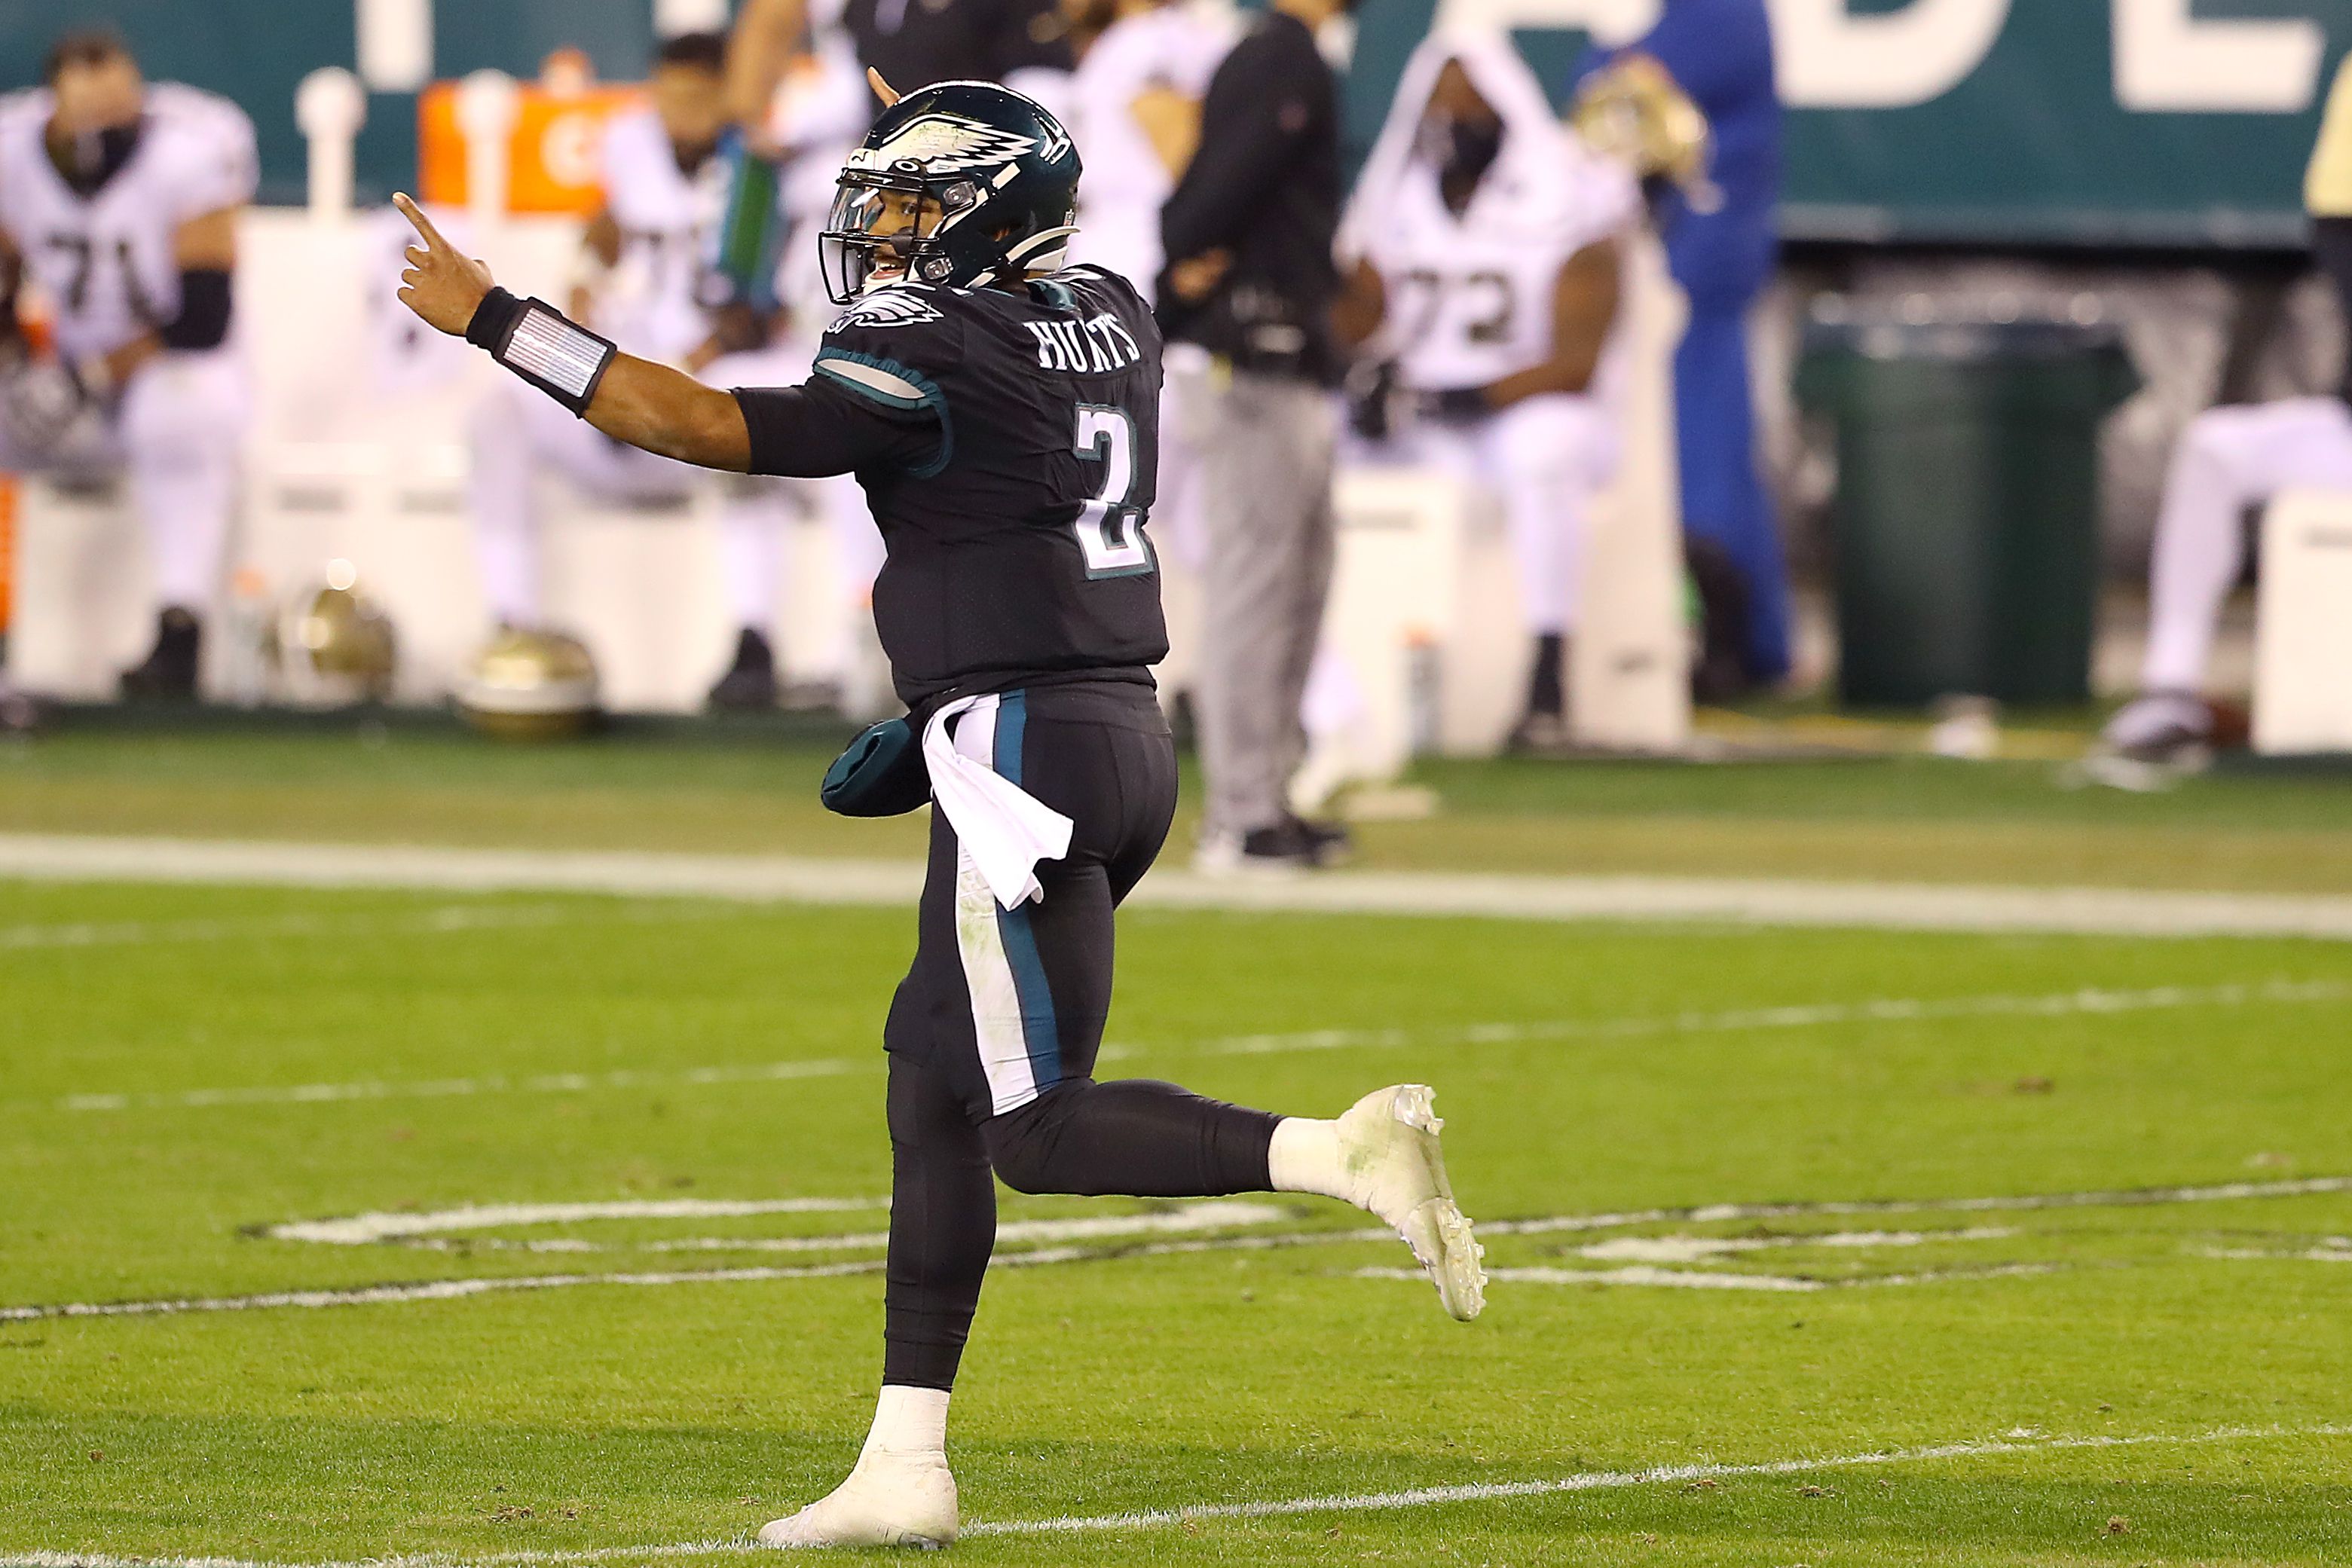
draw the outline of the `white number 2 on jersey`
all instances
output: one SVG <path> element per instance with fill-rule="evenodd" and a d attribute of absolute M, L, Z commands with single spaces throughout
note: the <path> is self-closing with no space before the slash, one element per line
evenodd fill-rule
<path fill-rule="evenodd" d="M 1142 509 L 1125 505 L 1135 479 L 1133 423 L 1125 411 L 1115 407 L 1081 403 L 1077 409 L 1075 452 L 1105 464 L 1105 480 L 1096 497 L 1085 502 L 1074 526 L 1091 579 L 1150 574 L 1157 568 L 1154 557 L 1142 531 L 1146 517 Z"/>

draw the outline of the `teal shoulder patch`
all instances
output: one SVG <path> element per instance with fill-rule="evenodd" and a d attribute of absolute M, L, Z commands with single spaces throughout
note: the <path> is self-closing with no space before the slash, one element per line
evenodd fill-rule
<path fill-rule="evenodd" d="M 930 410 L 940 423 L 941 437 L 938 456 L 920 467 L 908 471 L 913 477 L 930 477 L 944 470 L 952 457 L 953 437 L 948 399 L 936 382 L 923 373 L 895 360 L 863 353 L 835 344 L 826 344 L 816 354 L 813 372 L 872 402 L 897 412 L 910 413 Z"/>

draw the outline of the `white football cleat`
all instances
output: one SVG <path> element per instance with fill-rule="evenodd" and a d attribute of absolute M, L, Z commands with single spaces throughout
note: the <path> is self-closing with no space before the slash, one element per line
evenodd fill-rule
<path fill-rule="evenodd" d="M 1340 1116 L 1336 1124 L 1341 1166 L 1351 1188 L 1350 1201 L 1395 1227 L 1435 1285 L 1445 1312 L 1461 1322 L 1475 1318 L 1483 1308 L 1486 1275 L 1482 1266 L 1483 1249 L 1451 1191 L 1439 1143 L 1443 1122 L 1433 1113 L 1433 1090 L 1428 1085 L 1401 1084 L 1374 1091 Z"/>
<path fill-rule="evenodd" d="M 789 1550 L 887 1546 L 936 1550 L 952 1543 L 959 1531 L 958 1490 L 942 1454 L 869 1450 L 861 1456 L 850 1477 L 827 1496 L 761 1529 L 757 1539 L 763 1545 Z"/>

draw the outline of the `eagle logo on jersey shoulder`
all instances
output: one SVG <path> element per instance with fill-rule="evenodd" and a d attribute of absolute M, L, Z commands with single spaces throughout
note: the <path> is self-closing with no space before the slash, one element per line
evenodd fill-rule
<path fill-rule="evenodd" d="M 860 148 L 848 161 L 851 169 L 887 171 L 902 162 L 914 162 L 932 175 L 992 168 L 1012 162 L 1037 146 L 1034 139 L 961 116 L 935 112 L 913 118 L 878 148 Z"/>
<path fill-rule="evenodd" d="M 907 288 L 885 288 L 859 298 L 838 317 L 834 323 L 835 329 L 855 326 L 879 328 L 908 326 L 942 319 L 941 312 L 924 297 Z"/>

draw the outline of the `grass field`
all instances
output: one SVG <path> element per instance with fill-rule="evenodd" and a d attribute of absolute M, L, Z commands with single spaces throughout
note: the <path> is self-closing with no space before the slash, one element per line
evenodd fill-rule
<path fill-rule="evenodd" d="M 2162 795 L 2063 787 L 2064 769 L 2045 762 L 1969 764 L 1896 758 L 1709 767 L 1439 762 L 1416 773 L 1445 803 L 1433 821 L 1374 822 L 1361 830 L 1367 864 L 1385 868 L 1675 873 L 2352 893 L 2352 775 L 2192 778 Z M 269 727 L 193 734 L 143 728 L 70 730 L 34 746 L 0 745 L 0 831 L 354 840 L 453 844 L 849 855 L 919 854 L 919 820 L 846 824 L 817 805 L 814 783 L 845 736 L 797 727 L 617 735 L 596 742 L 534 749 L 486 747 L 446 720 L 350 730 Z M 1188 773 L 1175 841 L 1189 844 L 1198 781 Z"/>
<path fill-rule="evenodd" d="M 1465 1327 L 1337 1205 L 1267 1197 L 1212 1207 L 1005 1197 L 1005 1229 L 950 1432 L 976 1563 L 2274 1563 L 2352 1556 L 2352 946 L 2320 942 L 1969 936 L 1139 911 L 1125 921 L 1112 1067 L 1279 1109 L 1328 1114 L 1378 1082 L 1434 1082 L 1459 1192 L 1489 1237 L 1490 1310 Z M 884 1144 L 877 1025 L 911 943 L 911 912 L 669 900 L 0 882 L 0 1557 L 654 1562 L 747 1532 L 838 1479 L 862 1436 L 878 1357 Z M 2352 791 L 2324 780 L 2206 780 L 2155 800 L 2060 792 L 2045 769 L 1831 765 L 1745 770 L 1440 768 L 1450 813 L 1370 836 L 1375 862 L 2352 891 Z M 904 854 L 907 823 L 846 831 L 807 803 L 810 750 L 621 746 L 502 754 L 446 737 L 70 736 L 0 757 L 0 830 Z M 1685 866 L 1694 832 L 1736 860 Z"/>

